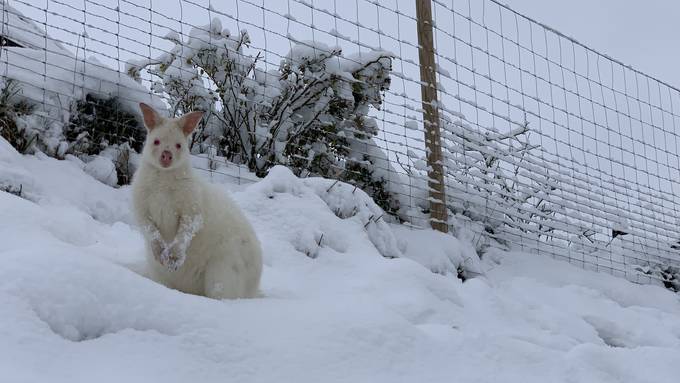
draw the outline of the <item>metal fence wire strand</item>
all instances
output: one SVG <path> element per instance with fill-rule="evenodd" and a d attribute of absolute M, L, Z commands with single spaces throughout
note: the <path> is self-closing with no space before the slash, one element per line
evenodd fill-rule
<path fill-rule="evenodd" d="M 435 107 L 442 155 L 434 168 L 442 167 L 444 203 L 448 217 L 443 226 L 456 235 L 472 239 L 480 253 L 497 247 L 553 256 L 587 269 L 607 272 L 637 282 L 680 287 L 679 185 L 680 173 L 680 89 L 649 76 L 495 0 L 432 0 L 431 5 L 435 85 L 421 82 L 416 0 L 369 1 L 299 0 L 268 2 L 261 0 L 179 0 L 172 2 L 117 0 L 2 0 L 0 134 L 26 154 L 39 150 L 58 158 L 74 157 L 88 163 L 98 157 L 109 158 L 115 166 L 114 184 L 128 183 L 144 138 L 136 105 L 143 101 L 176 115 L 194 107 L 208 112 L 192 141 L 196 170 L 237 182 L 252 183 L 277 163 L 291 167 L 299 177 L 324 176 L 353 184 L 373 197 L 386 211 L 386 219 L 416 228 L 431 226 L 433 170 L 425 127 L 430 125 L 425 109 Z M 436 88 L 436 102 L 422 105 L 422 86 Z"/>

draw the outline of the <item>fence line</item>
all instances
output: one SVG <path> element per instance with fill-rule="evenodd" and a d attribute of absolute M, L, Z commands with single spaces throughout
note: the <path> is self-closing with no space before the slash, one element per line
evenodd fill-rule
<path fill-rule="evenodd" d="M 3 2 L 0 59 L 3 89 L 0 119 L 3 136 L 26 151 L 38 149 L 57 157 L 75 155 L 88 162 L 99 155 L 113 160 L 118 184 L 129 180 L 143 137 L 135 105 L 142 100 L 177 114 L 194 107 L 208 111 L 194 139 L 197 169 L 249 183 L 275 164 L 286 164 L 301 176 L 321 175 L 351 182 L 370 194 L 388 213 L 387 219 L 420 228 L 431 224 L 431 205 L 447 205 L 447 228 L 459 236 L 471 238 L 481 252 L 496 247 L 537 252 L 561 258 L 585 268 L 604 271 L 643 283 L 660 283 L 680 289 L 678 210 L 680 90 L 611 58 L 495 0 L 400 0 L 380 1 L 294 0 L 270 2 L 252 0 L 152 2 L 139 3 L 126 0 L 16 0 Z M 431 6 L 435 66 L 421 67 L 416 4 Z M 432 140 L 423 136 L 427 125 L 439 125 L 442 154 L 440 162 L 430 157 Z M 445 202 L 431 197 L 438 164 L 442 168 Z M 435 102 L 422 99 L 420 89 L 436 89 Z M 436 83 L 420 80 L 428 68 L 435 71 Z M 439 113 L 433 124 L 424 117 L 429 106 Z"/>

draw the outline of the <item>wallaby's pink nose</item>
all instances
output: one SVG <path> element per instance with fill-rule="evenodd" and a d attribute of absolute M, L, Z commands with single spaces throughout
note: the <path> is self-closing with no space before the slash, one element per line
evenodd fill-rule
<path fill-rule="evenodd" d="M 167 150 L 166 150 L 161 153 L 160 160 L 160 162 L 163 167 L 168 167 L 170 166 L 172 162 L 173 156 L 171 152 Z"/>

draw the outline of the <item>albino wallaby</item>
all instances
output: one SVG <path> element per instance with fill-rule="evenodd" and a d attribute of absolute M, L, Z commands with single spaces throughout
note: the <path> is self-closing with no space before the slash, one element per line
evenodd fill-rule
<path fill-rule="evenodd" d="M 202 117 L 203 112 L 191 112 L 179 118 L 172 119 L 162 117 L 150 106 L 140 103 L 147 134 L 142 156 L 142 162 L 134 177 L 132 185 L 134 215 L 144 234 L 147 250 L 147 259 L 155 279 L 167 286 L 184 292 L 218 299 L 255 297 L 258 293 L 262 267 L 261 248 L 253 229 L 236 204 L 222 191 L 196 177 L 191 168 L 187 139 Z"/>

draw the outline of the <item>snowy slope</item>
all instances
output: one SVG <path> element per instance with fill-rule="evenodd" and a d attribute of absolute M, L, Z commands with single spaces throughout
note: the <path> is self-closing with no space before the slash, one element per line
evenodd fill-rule
<path fill-rule="evenodd" d="M 436 233 L 395 228 L 374 217 L 376 207 L 361 194 L 323 179 L 298 179 L 281 167 L 266 179 L 247 186 L 225 184 L 252 221 L 265 247 L 264 298 L 238 301 L 215 301 L 170 290 L 143 277 L 142 239 L 130 222 L 128 188 L 113 189 L 86 175 L 77 160 L 58 161 L 48 157 L 20 156 L 0 139 L 0 187 L 16 190 L 21 184 L 23 198 L 0 191 L 0 382 L 519 382 L 677 382 L 680 362 L 680 302 L 677 295 L 658 287 L 634 285 L 611 276 L 583 271 L 550 259 L 520 254 L 496 254 L 485 275 L 461 282 L 453 272 L 459 266 L 479 270 L 484 267 L 470 255 L 469 245 Z"/>

